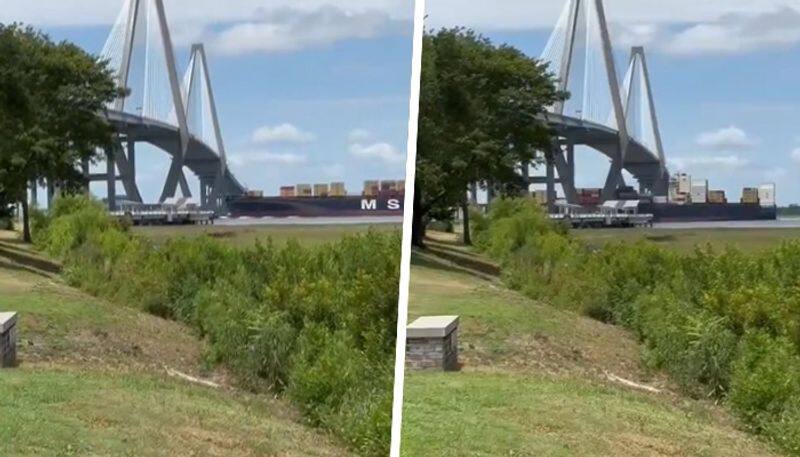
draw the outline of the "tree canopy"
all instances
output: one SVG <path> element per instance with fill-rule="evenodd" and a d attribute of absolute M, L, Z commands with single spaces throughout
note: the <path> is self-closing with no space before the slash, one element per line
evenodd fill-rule
<path fill-rule="evenodd" d="M 414 214 L 414 243 L 421 246 L 425 225 L 431 216 L 452 213 L 454 208 L 464 203 L 469 185 L 476 182 L 489 181 L 510 187 L 522 188 L 522 179 L 517 171 L 522 162 L 534 162 L 536 151 L 550 148 L 553 133 L 536 118 L 545 108 L 566 96 L 557 90 L 554 78 L 548 71 L 547 66 L 508 45 L 495 46 L 490 40 L 468 29 L 456 28 L 425 34 L 423 45 L 420 109 Z"/>
<path fill-rule="evenodd" d="M 83 184 L 83 177 L 77 168 L 83 160 L 94 160 L 98 150 L 111 145 L 113 132 L 110 125 L 99 115 L 108 103 L 116 98 L 120 92 L 108 67 L 75 45 L 67 42 L 55 43 L 47 36 L 33 29 L 14 24 L 6 25 L 0 24 L 0 205 L 21 201 L 27 213 L 27 188 L 31 181 L 51 180 L 66 188 L 76 188 Z"/>

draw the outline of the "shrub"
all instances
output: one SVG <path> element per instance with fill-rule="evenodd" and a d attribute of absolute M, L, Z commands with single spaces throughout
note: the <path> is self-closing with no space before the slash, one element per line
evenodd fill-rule
<path fill-rule="evenodd" d="M 305 412 L 314 422 L 335 430 L 353 446 L 368 455 L 385 455 L 385 444 L 390 439 L 391 419 L 392 375 L 390 357 L 379 360 L 371 360 L 353 344 L 352 336 L 343 331 L 334 332 L 317 325 L 306 327 L 301 336 L 290 375 L 288 393 L 294 399 L 304 406 Z"/>
<path fill-rule="evenodd" d="M 781 414 L 764 425 L 764 433 L 770 437 L 775 443 L 793 455 L 800 455 L 800 397 L 793 397 L 787 404 Z"/>
<path fill-rule="evenodd" d="M 747 254 L 732 248 L 717 252 L 709 247 L 699 247 L 691 254 L 681 255 L 649 243 L 611 244 L 593 250 L 569 236 L 562 226 L 552 224 L 533 201 L 525 199 L 495 201 L 486 217 L 474 217 L 476 246 L 503 264 L 503 279 L 511 287 L 531 297 L 547 301 L 561 308 L 576 310 L 596 319 L 621 325 L 635 331 L 645 346 L 644 359 L 650 366 L 667 371 L 688 394 L 698 397 L 712 397 L 724 400 L 756 430 L 768 436 L 790 452 L 800 455 L 797 427 L 800 422 L 800 247 L 800 240 L 786 242 L 774 249 L 755 254 Z"/>
<path fill-rule="evenodd" d="M 640 335 L 646 344 L 645 360 L 653 367 L 667 370 L 687 392 L 697 397 L 722 397 L 730 385 L 730 366 L 736 355 L 737 337 L 728 327 L 727 320 L 723 317 L 715 316 L 679 298 L 667 288 L 661 288 L 657 292 L 641 298 L 637 304 L 640 309 L 637 323 Z"/>
<path fill-rule="evenodd" d="M 59 203 L 43 225 L 39 246 L 65 262 L 65 275 L 69 282 L 94 294 L 165 317 L 177 319 L 193 327 L 208 343 L 207 361 L 228 367 L 242 386 L 257 392 L 284 394 L 296 402 L 312 422 L 334 431 L 353 447 L 366 455 L 385 455 L 388 451 L 391 421 L 392 363 L 396 340 L 397 307 L 401 234 L 367 233 L 324 246 L 305 248 L 293 241 L 278 249 L 270 240 L 248 249 L 235 249 L 207 237 L 173 239 L 159 246 L 135 236 L 111 219 L 96 203 L 85 199 L 67 199 Z"/>
<path fill-rule="evenodd" d="M 29 220 L 32 237 L 35 244 L 40 245 L 42 236 L 44 235 L 49 224 L 49 219 L 46 213 L 38 208 L 32 206 L 29 210 Z"/>
<path fill-rule="evenodd" d="M 454 225 L 452 220 L 434 220 L 429 222 L 427 228 L 430 230 L 441 232 L 450 233 L 454 233 Z"/>
<path fill-rule="evenodd" d="M 118 229 L 113 220 L 99 202 L 83 197 L 64 197 L 56 200 L 54 206 L 49 215 L 49 222 L 45 224 L 45 228 L 36 239 L 40 248 L 57 258 L 63 260 L 67 255 L 87 241 L 91 235 L 105 231 Z"/>
<path fill-rule="evenodd" d="M 800 361 L 792 344 L 784 338 L 776 338 L 760 331 L 747 333 L 742 341 L 739 358 L 734 362 L 729 401 L 733 408 L 753 426 L 760 431 L 775 418 L 782 414 L 791 400 L 800 397 Z"/>

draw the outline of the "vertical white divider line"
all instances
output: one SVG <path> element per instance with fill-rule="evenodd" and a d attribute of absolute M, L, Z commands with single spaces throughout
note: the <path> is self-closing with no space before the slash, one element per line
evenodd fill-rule
<path fill-rule="evenodd" d="M 405 365 L 405 352 L 410 273 L 413 209 L 415 186 L 418 126 L 423 36 L 424 32 L 425 0 L 415 0 L 412 64 L 408 130 L 406 176 L 406 185 L 402 245 L 401 268 L 398 303 L 397 341 L 396 348 L 392 425 L 390 457 L 400 457 Z"/>

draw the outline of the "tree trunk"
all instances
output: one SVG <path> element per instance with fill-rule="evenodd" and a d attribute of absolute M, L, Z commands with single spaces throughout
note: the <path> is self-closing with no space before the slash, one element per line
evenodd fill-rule
<path fill-rule="evenodd" d="M 23 221 L 23 239 L 25 243 L 32 243 L 32 238 L 30 228 L 30 218 L 29 205 L 26 197 L 20 202 L 22 203 Z"/>
<path fill-rule="evenodd" d="M 425 248 L 424 240 L 425 234 L 424 214 L 421 207 L 419 193 L 419 187 L 415 191 L 413 208 L 412 227 L 412 245 L 421 248 Z"/>
<path fill-rule="evenodd" d="M 470 229 L 470 217 L 469 213 L 470 207 L 467 201 L 462 204 L 463 220 L 463 243 L 468 246 L 471 246 L 472 244 Z"/>

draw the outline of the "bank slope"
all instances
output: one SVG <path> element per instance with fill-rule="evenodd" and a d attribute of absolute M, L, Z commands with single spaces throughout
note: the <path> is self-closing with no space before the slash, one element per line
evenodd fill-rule
<path fill-rule="evenodd" d="M 490 280 L 447 266 L 448 260 L 439 263 L 428 257 L 417 256 L 412 267 L 412 281 L 409 307 L 410 321 L 421 315 L 461 315 L 460 343 L 462 371 L 454 373 L 413 372 L 406 374 L 402 454 L 407 457 L 428 455 L 461 456 L 526 455 L 547 456 L 703 456 L 780 455 L 745 431 L 719 407 L 676 395 L 665 377 L 641 369 L 639 344 L 622 330 L 532 301 Z M 646 392 L 643 387 L 657 389 L 660 393 Z"/>
<path fill-rule="evenodd" d="M 144 456 L 171 455 L 222 456 L 328 456 L 349 455 L 346 450 L 323 432 L 303 424 L 300 415 L 285 402 L 246 393 L 226 386 L 224 373 L 203 370 L 202 346 L 192 333 L 179 324 L 95 299 L 64 285 L 55 272 L 57 268 L 18 243 L 7 232 L 0 235 L 0 310 L 16 310 L 20 316 L 19 368 L 0 372 L 0 455 L 65 455 Z M 210 388 L 167 374 L 168 370 L 220 383 L 220 388 Z"/>

